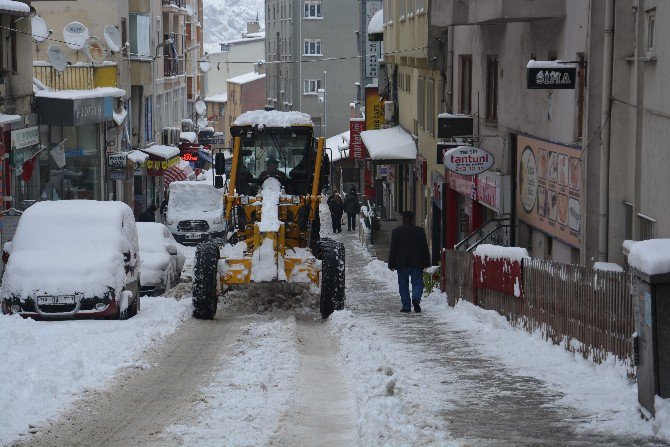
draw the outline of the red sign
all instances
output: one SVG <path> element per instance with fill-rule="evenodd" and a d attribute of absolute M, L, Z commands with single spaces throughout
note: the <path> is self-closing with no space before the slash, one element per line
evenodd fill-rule
<path fill-rule="evenodd" d="M 445 179 L 442 175 L 432 170 L 431 174 L 432 196 L 433 202 L 441 209 L 443 208 L 442 199 L 442 192 Z"/>
<path fill-rule="evenodd" d="M 523 286 L 522 265 L 520 261 L 507 258 L 483 258 L 474 254 L 473 261 L 473 302 L 477 303 L 478 289 L 487 289 L 501 292 L 510 297 L 523 299 Z"/>
<path fill-rule="evenodd" d="M 455 173 L 451 171 L 447 171 L 447 182 L 450 188 L 456 191 L 465 196 L 470 197 L 475 186 L 475 177 L 471 176 L 467 176 Z"/>
<path fill-rule="evenodd" d="M 350 143 L 349 158 L 357 160 L 363 160 L 367 157 L 367 152 L 361 138 L 361 132 L 366 130 L 365 118 L 350 118 Z"/>

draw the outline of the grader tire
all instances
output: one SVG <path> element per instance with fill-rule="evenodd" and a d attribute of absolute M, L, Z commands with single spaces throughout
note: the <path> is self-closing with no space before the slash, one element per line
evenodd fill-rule
<path fill-rule="evenodd" d="M 331 240 L 321 241 L 320 247 L 322 252 L 322 278 L 320 304 L 320 311 L 321 315 L 324 319 L 329 317 L 334 311 L 343 309 L 345 296 L 344 248 L 343 244 Z"/>
<path fill-rule="evenodd" d="M 193 315 L 196 319 L 213 319 L 216 313 L 217 309 L 218 298 L 216 293 L 217 285 L 217 266 L 219 258 L 219 250 L 217 245 L 211 244 L 204 244 L 197 247 L 195 258 L 193 294 L 193 304 L 194 308 Z"/>

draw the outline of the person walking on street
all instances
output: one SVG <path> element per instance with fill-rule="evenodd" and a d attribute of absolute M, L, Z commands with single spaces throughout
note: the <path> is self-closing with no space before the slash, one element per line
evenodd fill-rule
<path fill-rule="evenodd" d="M 337 189 L 334 189 L 330 197 L 328 198 L 327 203 L 331 213 L 333 233 L 342 233 L 342 219 L 344 208 L 344 204 L 340 195 L 339 194 Z"/>
<path fill-rule="evenodd" d="M 347 223 L 348 231 L 355 230 L 356 224 L 356 216 L 360 210 L 360 204 L 357 197 L 356 188 L 352 186 L 349 192 L 346 196 L 344 202 L 344 210 L 347 214 Z"/>
<path fill-rule="evenodd" d="M 423 277 L 423 269 L 431 265 L 426 235 L 424 229 L 414 224 L 414 213 L 406 210 L 402 212 L 402 224 L 392 231 L 388 264 L 388 269 L 397 271 L 399 291 L 402 305 L 401 312 L 411 312 L 411 303 L 417 313 L 421 312 L 420 303 L 424 288 Z M 410 299 L 410 279 L 411 281 L 411 302 Z"/>

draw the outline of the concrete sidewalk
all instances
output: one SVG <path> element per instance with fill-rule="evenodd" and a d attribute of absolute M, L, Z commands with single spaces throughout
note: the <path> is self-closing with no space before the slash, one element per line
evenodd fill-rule
<path fill-rule="evenodd" d="M 373 259 L 369 253 L 386 262 L 390 231 L 398 222 L 385 222 L 378 238 L 368 252 L 360 244 L 357 233 L 323 234 L 345 243 L 347 256 L 347 295 L 357 298 L 347 301 L 346 307 L 355 313 L 362 314 L 381 326 L 394 328 L 394 343 L 405 343 L 425 353 L 436 371 L 451 370 L 450 377 L 436 377 L 437 381 L 446 380 L 462 382 L 465 397 L 445 396 L 440 405 L 444 409 L 440 416 L 448 421 L 448 428 L 454 438 L 467 446 L 651 446 L 668 445 L 653 439 L 636 439 L 575 430 L 575 426 L 590 419 L 590 415 L 560 404 L 561 395 L 539 380 L 515 374 L 493 360 L 482 355 L 470 341 L 467 333 L 455 330 L 439 322 L 427 312 L 420 315 L 399 313 L 400 301 L 398 295 L 390 292 L 380 278 L 371 278 L 364 267 Z M 431 387 L 428 382 L 421 387 Z"/>

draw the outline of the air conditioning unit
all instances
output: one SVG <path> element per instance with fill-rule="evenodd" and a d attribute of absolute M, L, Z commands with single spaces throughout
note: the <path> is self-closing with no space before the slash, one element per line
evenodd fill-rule
<path fill-rule="evenodd" d="M 180 141 L 180 133 L 181 133 L 180 129 L 176 128 L 172 128 L 171 130 L 172 136 L 172 141 L 171 145 L 178 145 Z"/>
<path fill-rule="evenodd" d="M 168 146 L 172 145 L 172 133 L 170 128 L 164 128 L 162 131 L 162 144 Z"/>
<path fill-rule="evenodd" d="M 192 120 L 188 119 L 187 120 L 183 120 L 181 124 L 182 126 L 181 131 L 184 132 L 192 132 L 195 130 L 195 126 Z"/>

